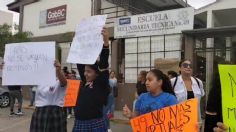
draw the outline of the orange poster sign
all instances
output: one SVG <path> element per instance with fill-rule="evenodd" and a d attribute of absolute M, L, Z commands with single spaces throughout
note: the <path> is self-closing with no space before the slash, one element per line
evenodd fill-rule
<path fill-rule="evenodd" d="M 67 80 L 67 85 L 66 94 L 64 100 L 64 106 L 67 107 L 71 107 L 76 106 L 77 99 L 80 87 L 80 80 Z"/>
<path fill-rule="evenodd" d="M 198 99 L 192 99 L 186 101 L 179 104 L 168 107 L 151 112 L 135 118 L 131 120 L 131 124 L 133 129 L 133 132 L 198 132 L 197 126 L 198 118 Z"/>

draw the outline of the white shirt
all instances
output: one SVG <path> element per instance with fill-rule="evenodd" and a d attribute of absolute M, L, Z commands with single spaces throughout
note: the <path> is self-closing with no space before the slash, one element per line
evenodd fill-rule
<path fill-rule="evenodd" d="M 35 105 L 36 107 L 51 106 L 58 106 L 63 107 L 64 105 L 64 99 L 66 91 L 66 87 L 62 87 L 60 84 L 59 80 L 57 80 L 57 81 L 54 85 L 50 86 L 38 86 L 36 92 L 35 101 Z"/>
<path fill-rule="evenodd" d="M 176 84 L 174 88 L 174 91 L 176 95 L 178 102 L 182 102 L 187 100 L 187 89 L 181 75 L 179 76 L 178 77 Z M 199 78 L 198 80 L 200 87 L 199 87 L 197 82 L 195 78 L 191 77 L 192 84 L 192 88 L 194 95 L 194 97 L 197 97 L 199 99 L 205 95 L 204 89 L 203 88 L 203 84 L 201 80 Z M 174 78 L 172 79 L 171 80 L 172 87 L 174 85 L 176 78 Z"/>

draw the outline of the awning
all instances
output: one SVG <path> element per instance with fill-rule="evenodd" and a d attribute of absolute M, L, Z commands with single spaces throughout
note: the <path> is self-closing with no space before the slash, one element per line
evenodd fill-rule
<path fill-rule="evenodd" d="M 227 26 L 221 27 L 207 28 L 199 29 L 189 30 L 185 30 L 181 32 L 185 35 L 186 35 L 194 37 L 203 38 L 211 38 L 219 36 L 224 37 L 228 37 L 236 35 L 236 25 L 232 26 Z"/>

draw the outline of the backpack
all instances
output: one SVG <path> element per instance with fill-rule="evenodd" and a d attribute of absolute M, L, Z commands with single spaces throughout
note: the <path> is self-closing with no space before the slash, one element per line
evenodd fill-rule
<path fill-rule="evenodd" d="M 200 84 L 199 80 L 195 77 L 193 77 L 196 81 L 198 85 L 198 86 L 200 90 Z M 174 89 L 176 85 L 178 78 L 178 76 L 177 76 L 174 83 L 173 88 Z"/>

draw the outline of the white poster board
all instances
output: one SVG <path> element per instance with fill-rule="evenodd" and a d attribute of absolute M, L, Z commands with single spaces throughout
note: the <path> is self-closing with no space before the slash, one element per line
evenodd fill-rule
<path fill-rule="evenodd" d="M 114 37 L 117 38 L 128 38 L 132 37 L 149 36 L 159 35 L 170 34 L 181 33 L 183 29 L 184 30 L 189 30 L 193 29 L 194 13 L 194 8 L 190 7 L 189 8 L 185 8 L 170 10 L 144 14 L 139 15 L 129 16 L 118 18 L 117 18 L 115 22 L 114 33 Z"/>
<path fill-rule="evenodd" d="M 101 34 L 102 29 L 105 25 L 107 15 L 96 15 L 98 16 L 94 16 L 82 19 L 78 26 L 77 26 L 74 38 L 73 39 L 69 54 L 67 60 L 68 63 L 89 64 L 94 64 L 96 61 L 102 49 L 103 45 L 103 38 Z"/>
<path fill-rule="evenodd" d="M 55 57 L 55 42 L 29 42 L 25 43 L 19 43 L 7 44 L 5 47 L 4 62 L 3 73 L 3 77 L 2 84 L 5 85 L 46 85 L 53 84 L 56 80 L 56 73 L 54 65 Z"/>

